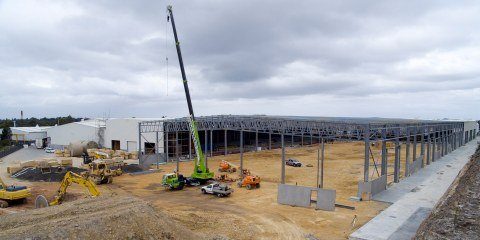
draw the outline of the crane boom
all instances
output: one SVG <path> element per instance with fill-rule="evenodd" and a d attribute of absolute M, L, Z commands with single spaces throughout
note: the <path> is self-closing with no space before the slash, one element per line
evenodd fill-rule
<path fill-rule="evenodd" d="M 180 47 L 180 43 L 178 39 L 177 33 L 172 10 L 172 6 L 170 4 L 167 9 L 172 26 L 178 58 L 182 76 L 183 84 L 188 106 L 189 110 L 189 123 L 191 131 L 191 137 L 194 144 L 195 151 L 196 155 L 196 160 L 194 166 L 194 171 L 190 177 L 201 180 L 207 180 L 213 178 L 213 172 L 210 172 L 206 165 L 205 157 L 201 148 L 201 146 L 198 132 L 192 105 L 188 84 L 184 67 L 183 60 Z"/>

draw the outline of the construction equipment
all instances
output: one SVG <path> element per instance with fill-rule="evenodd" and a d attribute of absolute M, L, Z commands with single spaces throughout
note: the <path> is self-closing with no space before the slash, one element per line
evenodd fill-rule
<path fill-rule="evenodd" d="M 114 170 L 110 169 L 110 167 L 105 162 L 96 160 L 94 161 L 89 163 L 88 166 L 88 171 L 83 173 L 82 172 L 82 176 L 91 180 L 96 184 L 99 185 L 99 184 L 112 183 L 113 181 L 113 176 L 118 176 L 122 174 L 122 172 L 121 168 L 118 168 Z"/>
<path fill-rule="evenodd" d="M 220 174 L 215 177 L 215 181 L 222 182 L 234 182 L 237 180 L 228 176 L 230 175 L 226 174 Z"/>
<path fill-rule="evenodd" d="M 11 201 L 20 200 L 26 201 L 26 198 L 31 196 L 31 192 L 30 189 L 25 186 L 8 186 L 4 183 L 2 179 L 0 177 L 0 208 L 6 208 L 9 206 L 9 202 Z"/>
<path fill-rule="evenodd" d="M 231 173 L 236 172 L 237 169 L 231 164 L 227 161 L 223 160 L 222 160 L 219 165 L 219 167 L 218 171 L 221 172 L 227 172 Z"/>
<path fill-rule="evenodd" d="M 237 182 L 237 186 L 240 187 L 246 187 L 246 189 L 250 190 L 256 188 L 260 188 L 260 184 L 261 180 L 259 176 L 245 175 L 244 174 L 244 178 Z"/>
<path fill-rule="evenodd" d="M 164 174 L 162 181 L 162 186 L 171 190 L 182 190 L 185 185 L 185 180 L 183 176 L 183 175 L 175 173 Z"/>
<path fill-rule="evenodd" d="M 68 187 L 73 183 L 78 184 L 87 188 L 91 196 L 95 197 L 101 195 L 95 184 L 90 180 L 75 173 L 68 171 L 65 175 L 57 192 L 57 194 L 52 202 L 48 202 L 45 196 L 41 195 L 37 196 L 35 203 L 35 208 L 39 208 L 57 205 L 62 203 L 67 192 Z"/>
<path fill-rule="evenodd" d="M 191 137 L 193 141 L 196 155 L 196 160 L 195 160 L 193 173 L 191 174 L 191 178 L 195 179 L 201 182 L 206 182 L 214 177 L 214 173 L 209 171 L 203 151 L 202 151 L 198 132 L 191 100 L 188 84 L 184 67 L 183 60 L 180 47 L 180 43 L 178 39 L 177 33 L 172 10 L 172 6 L 168 6 L 167 9 L 168 12 L 167 21 L 171 21 L 177 53 L 181 72 L 182 76 L 183 84 L 187 102 L 189 111 L 189 124 L 191 132 Z M 167 178 L 172 180 L 176 175 L 176 182 L 180 182 L 179 178 L 183 175 L 178 174 L 179 169 L 177 164 L 177 172 L 174 177 L 170 174 L 168 174 Z"/>

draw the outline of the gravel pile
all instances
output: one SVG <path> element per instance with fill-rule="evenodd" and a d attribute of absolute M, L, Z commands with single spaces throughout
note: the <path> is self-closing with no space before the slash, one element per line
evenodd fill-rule
<path fill-rule="evenodd" d="M 123 172 L 128 173 L 130 173 L 141 172 L 145 170 L 143 169 L 137 164 L 130 164 L 128 165 L 122 166 L 121 168 Z"/>
<path fill-rule="evenodd" d="M 414 239 L 480 239 L 480 145 L 469 162 L 456 179 L 445 196 L 440 200 L 439 204 L 435 207 L 430 215 L 420 226 Z"/>
<path fill-rule="evenodd" d="M 34 182 L 38 181 L 51 182 L 59 182 L 63 180 L 65 174 L 69 171 L 80 174 L 82 172 L 87 171 L 84 169 L 73 167 L 51 167 L 47 169 L 33 168 L 25 168 L 11 175 L 13 177 L 18 179 L 25 180 Z"/>

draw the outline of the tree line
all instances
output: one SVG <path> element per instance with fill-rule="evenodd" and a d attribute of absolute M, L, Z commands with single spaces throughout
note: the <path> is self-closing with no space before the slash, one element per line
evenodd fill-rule
<path fill-rule="evenodd" d="M 11 130 L 10 128 L 15 126 L 18 127 L 27 127 L 44 126 L 48 126 L 61 125 L 79 121 L 83 118 L 75 118 L 70 115 L 66 117 L 46 118 L 47 117 L 39 118 L 35 118 L 35 117 L 23 119 L 17 119 L 15 118 L 11 119 L 5 118 L 7 119 L 0 119 L 0 129 L 2 129 L 0 136 L 0 146 L 6 146 L 10 144 L 11 134 Z"/>

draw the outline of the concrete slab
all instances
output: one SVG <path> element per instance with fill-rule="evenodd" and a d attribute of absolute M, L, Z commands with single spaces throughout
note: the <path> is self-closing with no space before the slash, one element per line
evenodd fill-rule
<path fill-rule="evenodd" d="M 419 223 L 426 218 L 425 209 L 432 209 L 458 175 L 459 171 L 463 168 L 477 147 L 476 141 L 472 141 L 467 144 L 415 173 L 409 177 L 396 184 L 384 191 L 374 196 L 374 200 L 389 202 L 393 204 L 355 232 L 350 235 L 349 239 L 360 239 L 364 240 L 369 239 L 375 240 L 386 239 L 392 239 L 403 236 L 412 236 L 418 228 L 418 224 L 412 224 L 407 221 L 413 217 Z"/>

